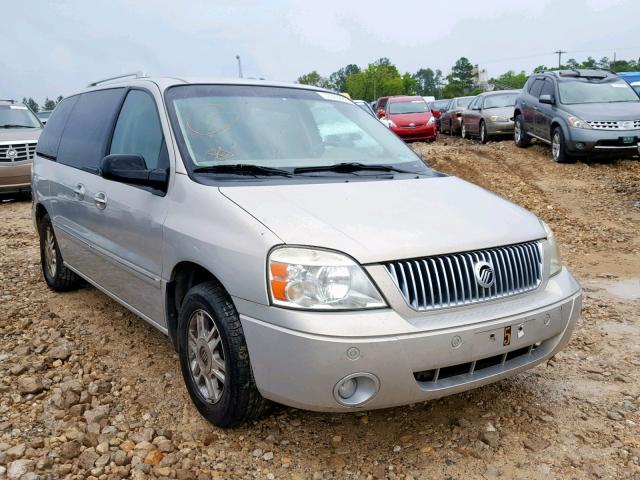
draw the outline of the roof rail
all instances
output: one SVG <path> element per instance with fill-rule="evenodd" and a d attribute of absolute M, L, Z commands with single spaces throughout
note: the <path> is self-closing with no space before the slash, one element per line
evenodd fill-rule
<path fill-rule="evenodd" d="M 144 78 L 148 75 L 143 71 L 138 71 L 136 72 L 130 73 L 116 76 L 108 78 L 93 82 L 86 86 L 91 87 L 97 86 L 104 83 L 110 82 L 116 80 L 132 77 L 137 79 L 138 78 Z"/>

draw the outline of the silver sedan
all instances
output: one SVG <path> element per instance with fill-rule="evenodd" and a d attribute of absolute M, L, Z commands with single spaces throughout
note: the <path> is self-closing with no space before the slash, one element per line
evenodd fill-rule
<path fill-rule="evenodd" d="M 513 118 L 515 101 L 521 90 L 503 90 L 505 91 L 488 92 L 478 95 L 468 106 L 462 113 L 461 136 L 465 138 L 478 137 L 482 143 L 485 143 L 493 137 L 504 135 L 512 135 L 514 128 Z"/>

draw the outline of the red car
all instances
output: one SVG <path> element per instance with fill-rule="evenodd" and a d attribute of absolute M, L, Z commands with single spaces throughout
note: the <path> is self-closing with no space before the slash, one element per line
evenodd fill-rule
<path fill-rule="evenodd" d="M 423 98 L 419 96 L 397 96 L 395 97 L 389 97 L 382 118 L 383 122 L 395 133 L 401 138 L 406 141 L 436 141 L 437 135 L 436 120 Z"/>

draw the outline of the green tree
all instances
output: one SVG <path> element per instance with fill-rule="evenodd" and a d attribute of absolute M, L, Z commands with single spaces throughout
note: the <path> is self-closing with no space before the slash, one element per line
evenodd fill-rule
<path fill-rule="evenodd" d="M 495 78 L 490 79 L 490 84 L 494 84 L 497 90 L 518 89 L 522 88 L 528 79 L 528 75 L 523 71 L 517 74 L 511 70 Z"/>
<path fill-rule="evenodd" d="M 535 67 L 533 71 L 533 73 L 542 73 L 542 72 L 550 70 L 547 66 L 543 65 L 538 65 L 540 66 Z"/>
<path fill-rule="evenodd" d="M 61 95 L 59 96 L 58 96 L 56 100 L 56 104 L 58 104 L 65 98 Z"/>
<path fill-rule="evenodd" d="M 382 96 L 393 95 L 399 95 L 413 92 L 413 81 L 410 74 L 403 78 L 396 67 L 392 64 L 388 58 L 383 57 L 368 65 L 366 69 L 348 76 L 346 82 L 346 90 L 352 98 L 370 101 L 374 100 Z"/>
<path fill-rule="evenodd" d="M 474 92 L 474 67 L 466 57 L 461 57 L 456 62 L 452 68 L 451 72 L 447 77 L 448 83 L 443 92 L 446 98 L 447 97 L 469 95 Z"/>
<path fill-rule="evenodd" d="M 311 72 L 301 76 L 297 79 L 297 83 L 302 84 L 315 86 L 325 88 L 329 88 L 330 86 L 329 80 L 327 78 L 323 77 L 315 70 Z"/>
<path fill-rule="evenodd" d="M 39 105 L 38 104 L 34 99 L 30 97 L 27 99 L 23 97 L 23 103 L 28 107 L 35 113 L 37 113 L 40 109 Z"/>
<path fill-rule="evenodd" d="M 430 68 L 422 68 L 416 72 L 413 76 L 416 83 L 416 92 L 422 96 L 433 96 L 437 98 L 441 97 L 442 85 L 442 71 L 437 69 L 435 72 Z"/>
<path fill-rule="evenodd" d="M 50 99 L 47 97 L 43 105 L 43 109 L 46 110 L 52 110 L 56 107 L 56 103 L 55 101 Z"/>
<path fill-rule="evenodd" d="M 346 82 L 349 75 L 360 73 L 360 68 L 354 64 L 350 64 L 331 74 L 329 78 L 329 82 L 335 90 L 341 92 L 345 92 L 347 88 Z"/>

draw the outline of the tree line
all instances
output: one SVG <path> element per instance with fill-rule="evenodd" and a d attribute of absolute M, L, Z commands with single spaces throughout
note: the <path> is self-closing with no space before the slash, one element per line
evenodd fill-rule
<path fill-rule="evenodd" d="M 450 72 L 446 77 L 440 69 L 422 68 L 412 74 L 408 72 L 402 73 L 391 62 L 389 58 L 383 57 L 362 68 L 355 64 L 350 64 L 325 77 L 321 75 L 315 70 L 299 77 L 297 83 L 317 86 L 347 93 L 353 98 L 372 101 L 382 96 L 395 95 L 409 95 L 432 96 L 436 98 L 449 98 L 477 94 L 487 87 L 495 90 L 518 89 L 523 87 L 529 76 L 525 71 L 516 72 L 511 70 L 488 80 L 486 85 L 480 85 L 478 67 L 473 65 L 467 57 L 460 57 L 452 67 Z M 599 60 L 589 57 L 581 63 L 571 57 L 559 69 L 592 68 L 604 68 L 615 72 L 640 70 L 640 60 L 618 60 L 612 61 L 606 56 Z M 555 69 L 540 64 L 532 73 Z"/>
<path fill-rule="evenodd" d="M 37 101 L 30 97 L 29 98 L 23 97 L 22 102 L 27 106 L 34 112 L 37 113 L 42 110 L 45 111 L 50 111 L 54 109 L 57 105 L 59 103 L 63 100 L 64 96 L 59 96 L 54 100 L 47 97 L 41 105 L 38 104 Z"/>

